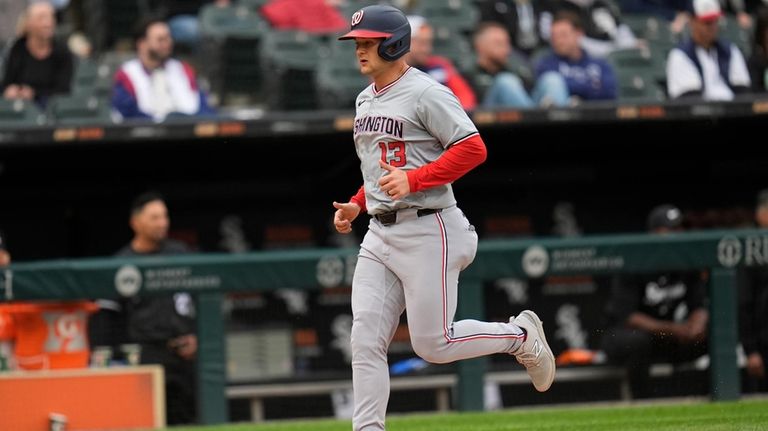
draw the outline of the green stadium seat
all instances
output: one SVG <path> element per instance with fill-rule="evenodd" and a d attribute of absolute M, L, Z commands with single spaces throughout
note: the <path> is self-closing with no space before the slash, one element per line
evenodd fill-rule
<path fill-rule="evenodd" d="M 267 101 L 272 108 L 289 110 L 306 109 L 313 109 L 317 107 L 315 80 L 315 68 L 320 59 L 321 49 L 325 46 L 319 37 L 301 31 L 282 31 L 276 30 L 266 34 L 262 42 L 261 51 L 261 63 L 265 80 L 265 86 Z"/>
<path fill-rule="evenodd" d="M 202 43 L 200 51 L 200 74 L 210 79 L 212 92 L 218 95 L 221 104 L 227 104 L 232 96 L 243 96 L 251 102 L 253 98 L 258 98 L 262 88 L 262 81 L 259 52 L 260 42 L 265 33 L 269 31 L 269 26 L 257 12 L 244 6 L 230 7 L 218 7 L 214 5 L 206 5 L 200 12 Z"/>
<path fill-rule="evenodd" d="M 738 23 L 736 16 L 732 15 L 727 15 L 722 19 L 720 21 L 720 37 L 733 43 L 740 49 L 745 57 L 745 59 L 749 57 L 752 47 L 752 35 L 753 33 L 751 29 L 743 29 Z"/>
<path fill-rule="evenodd" d="M 649 51 L 640 49 L 626 49 L 612 52 L 607 59 L 614 69 L 617 76 L 620 101 L 650 101 L 659 102 L 664 100 L 664 93 L 657 80 L 656 65 Z"/>
<path fill-rule="evenodd" d="M 434 39 L 433 50 L 434 54 L 442 56 L 451 60 L 460 72 L 466 72 L 470 70 L 474 67 L 475 59 L 474 51 L 468 39 L 462 34 L 448 27 L 434 27 Z"/>
<path fill-rule="evenodd" d="M 10 128 L 27 127 L 41 125 L 45 123 L 45 117 L 33 102 L 18 100 L 14 100 L 0 99 L 0 129 L 5 128 Z"/>
<path fill-rule="evenodd" d="M 369 79 L 360 73 L 357 58 L 353 50 L 348 46 L 328 49 L 328 55 L 321 56 L 316 72 L 317 99 L 319 107 L 325 109 L 353 109 L 356 96 L 370 83 Z"/>
<path fill-rule="evenodd" d="M 433 27 L 446 27 L 462 33 L 468 34 L 474 31 L 479 21 L 480 15 L 478 10 L 470 0 L 420 0 L 412 13 L 425 17 Z"/>
<path fill-rule="evenodd" d="M 104 97 L 99 97 L 92 95 L 74 95 L 70 96 L 60 96 L 52 97 L 48 104 L 47 110 L 50 118 L 56 125 L 102 125 L 111 124 L 112 122 L 110 101 Z"/>
<path fill-rule="evenodd" d="M 74 73 L 71 92 L 74 94 L 87 95 L 108 96 L 111 92 L 114 72 L 114 68 L 108 64 L 89 59 L 82 59 L 77 62 Z"/>

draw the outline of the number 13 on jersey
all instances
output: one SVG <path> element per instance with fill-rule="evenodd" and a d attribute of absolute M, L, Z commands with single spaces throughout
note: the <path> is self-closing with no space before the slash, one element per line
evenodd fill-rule
<path fill-rule="evenodd" d="M 406 165 L 406 161 L 405 142 L 397 141 L 390 142 L 380 141 L 378 144 L 381 151 L 381 160 L 391 166 L 400 168 Z"/>

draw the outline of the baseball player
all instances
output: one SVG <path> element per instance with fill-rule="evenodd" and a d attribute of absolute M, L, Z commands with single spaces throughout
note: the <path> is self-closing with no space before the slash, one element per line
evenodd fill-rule
<path fill-rule="evenodd" d="M 361 73 L 370 77 L 374 82 L 357 97 L 354 138 L 364 183 L 348 203 L 335 203 L 334 225 L 339 233 L 350 233 L 352 221 L 364 210 L 372 216 L 360 252 L 353 280 L 352 299 L 353 323 L 351 338 L 354 400 L 353 427 L 355 431 L 383 430 L 389 394 L 387 351 L 403 310 L 407 309 L 410 337 L 415 353 L 431 363 L 444 363 L 496 353 L 512 353 L 526 368 L 537 391 L 547 391 L 554 379 L 555 363 L 538 316 L 533 311 L 525 310 L 507 323 L 470 320 L 453 321 L 457 305 L 458 274 L 474 260 L 478 239 L 474 228 L 457 206 L 450 184 L 485 160 L 486 148 L 477 130 L 453 94 L 426 74 L 408 66 L 402 56 L 408 52 L 411 38 L 409 23 L 402 12 L 390 6 L 374 5 L 358 10 L 351 19 L 351 31 L 339 39 L 354 39 Z"/>

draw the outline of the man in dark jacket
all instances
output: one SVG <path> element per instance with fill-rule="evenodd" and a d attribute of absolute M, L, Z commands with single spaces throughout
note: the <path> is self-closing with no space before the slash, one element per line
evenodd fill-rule
<path fill-rule="evenodd" d="M 197 349 L 197 339 L 195 333 L 194 306 L 191 296 L 185 293 L 177 293 L 171 296 L 133 297 L 125 303 L 129 339 L 141 345 L 141 364 L 160 364 L 165 368 L 166 404 L 168 425 L 195 423 L 195 360 Z M 169 223 L 168 209 L 161 195 L 154 193 L 145 193 L 136 198 L 131 207 L 130 225 L 134 232 L 133 240 L 116 254 L 120 257 L 170 255 L 187 253 L 188 249 L 184 244 L 167 238 Z"/>

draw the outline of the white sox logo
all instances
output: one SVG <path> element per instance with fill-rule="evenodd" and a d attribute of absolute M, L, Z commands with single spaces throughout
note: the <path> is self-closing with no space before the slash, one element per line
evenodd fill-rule
<path fill-rule="evenodd" d="M 358 10 L 360 11 L 355 12 L 352 17 L 351 20 L 351 26 L 353 27 L 359 24 L 363 18 L 364 12 L 363 10 Z"/>

